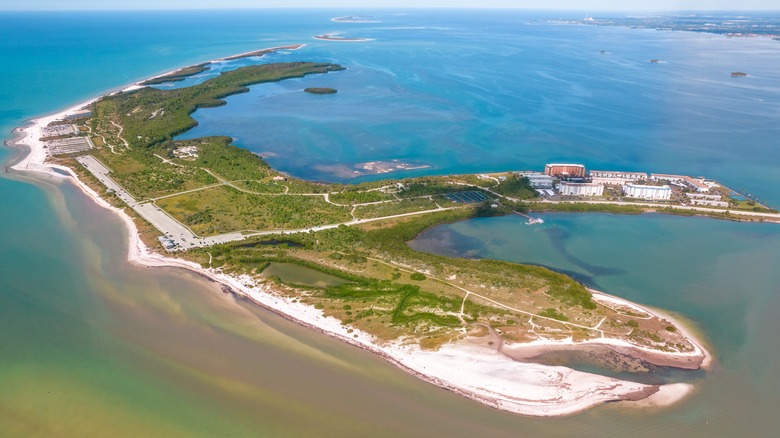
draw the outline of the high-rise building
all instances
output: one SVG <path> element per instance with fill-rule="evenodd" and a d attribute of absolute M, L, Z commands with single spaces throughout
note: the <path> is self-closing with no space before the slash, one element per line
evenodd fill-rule
<path fill-rule="evenodd" d="M 658 186 L 654 186 L 630 184 L 626 184 L 623 188 L 625 195 L 632 198 L 658 200 L 670 200 L 672 191 L 669 185 Z"/>
<path fill-rule="evenodd" d="M 561 195 L 566 196 L 602 196 L 603 194 L 604 186 L 600 184 L 586 183 L 577 183 L 563 182 L 558 185 L 558 189 Z"/>
<path fill-rule="evenodd" d="M 561 164 L 553 163 L 551 164 L 546 164 L 544 174 L 560 178 L 585 178 L 585 166 L 581 164 Z"/>

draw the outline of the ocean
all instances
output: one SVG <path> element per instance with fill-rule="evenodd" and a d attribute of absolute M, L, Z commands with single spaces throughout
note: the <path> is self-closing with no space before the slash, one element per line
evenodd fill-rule
<path fill-rule="evenodd" d="M 546 265 L 613 294 L 675 312 L 691 321 L 716 354 L 716 367 L 698 383 L 698 392 L 671 409 L 632 410 L 613 403 L 562 419 L 524 418 L 496 411 L 424 383 L 374 356 L 294 325 L 271 313 L 224 296 L 215 285 L 179 270 L 139 268 L 126 263 L 126 239 L 121 221 L 96 206 L 68 183 L 3 173 L 0 183 L 0 426 L 1 436 L 518 436 L 659 436 L 774 436 L 780 429 L 778 367 L 778 275 L 780 230 L 770 224 L 742 224 L 698 218 L 564 214 L 544 214 L 545 225 L 530 227 L 513 217 L 474 220 L 433 229 L 417 240 L 420 249 L 470 257 L 489 257 Z M 354 173 L 356 163 L 394 159 L 427 167 L 394 176 L 539 168 L 547 161 L 578 161 L 589 167 L 705 175 L 777 205 L 780 87 L 780 42 L 765 39 L 731 38 L 706 34 L 558 24 L 547 19 L 578 19 L 579 13 L 503 11 L 361 11 L 382 23 L 335 23 L 330 18 L 355 11 L 311 11 L 0 13 L 0 103 L 0 129 L 7 133 L 25 121 L 173 68 L 266 47 L 304 43 L 308 46 L 258 61 L 305 60 L 341 63 L 345 72 L 253 87 L 251 93 L 229 97 L 227 106 L 196 112 L 200 126 L 184 135 L 228 134 L 284 172 L 316 180 L 357 181 L 378 177 Z M 311 39 L 313 35 L 337 32 L 373 41 L 333 42 Z M 299 92 L 304 86 L 332 86 L 340 93 L 316 97 Z M 9 164 L 19 152 L 2 147 L 0 160 Z M 748 78 L 731 78 L 731 71 L 748 71 Z"/>

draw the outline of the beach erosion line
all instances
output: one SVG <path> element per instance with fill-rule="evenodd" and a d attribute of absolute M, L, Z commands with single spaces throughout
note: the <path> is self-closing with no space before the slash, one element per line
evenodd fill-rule
<path fill-rule="evenodd" d="M 605 402 L 623 400 L 629 401 L 644 400 L 647 406 L 665 406 L 680 400 L 694 388 L 688 384 L 647 385 L 579 371 L 564 367 L 518 362 L 490 348 L 455 343 L 447 344 L 436 351 L 424 350 L 409 341 L 383 342 L 362 330 L 350 330 L 337 319 L 325 316 L 322 311 L 275 293 L 271 287 L 245 275 L 229 275 L 212 268 L 204 268 L 193 262 L 164 256 L 153 251 L 143 243 L 133 220 L 125 211 L 110 204 L 79 178 L 71 168 L 46 162 L 47 155 L 41 137 L 43 127 L 56 120 L 60 120 L 78 113 L 99 98 L 93 98 L 59 112 L 31 120 L 27 126 L 15 130 L 20 136 L 8 144 L 29 147 L 29 153 L 10 168 L 18 171 L 35 173 L 54 178 L 70 180 L 85 194 L 100 206 L 117 214 L 124 222 L 128 238 L 128 261 L 141 266 L 183 268 L 219 283 L 230 291 L 290 320 L 376 354 L 404 370 L 428 382 L 484 404 L 501 410 L 529 416 L 552 416 L 573 414 Z M 140 81 L 124 88 L 120 91 L 130 91 L 141 87 Z M 627 305 L 634 305 L 614 297 Z"/>

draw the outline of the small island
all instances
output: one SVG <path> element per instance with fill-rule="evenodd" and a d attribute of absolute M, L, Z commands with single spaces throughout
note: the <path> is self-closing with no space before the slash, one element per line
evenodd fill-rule
<path fill-rule="evenodd" d="M 352 42 L 363 42 L 372 41 L 375 39 L 367 38 L 359 38 L 341 37 L 339 33 L 330 33 L 326 34 L 316 35 L 311 38 L 327 41 Z"/>
<path fill-rule="evenodd" d="M 263 56 L 267 54 L 276 52 L 280 50 L 297 50 L 305 46 L 302 44 L 296 44 L 294 45 L 282 46 L 252 51 L 235 55 L 220 59 L 219 61 L 229 61 L 246 58 L 255 57 L 259 57 Z"/>
<path fill-rule="evenodd" d="M 312 94 L 334 94 L 338 92 L 338 90 L 332 88 L 324 87 L 309 87 L 304 89 L 304 93 L 305 92 Z"/>
<path fill-rule="evenodd" d="M 345 23 L 381 23 L 381 21 L 371 17 L 359 16 L 342 16 L 338 17 L 335 17 L 330 20 L 334 22 Z"/>

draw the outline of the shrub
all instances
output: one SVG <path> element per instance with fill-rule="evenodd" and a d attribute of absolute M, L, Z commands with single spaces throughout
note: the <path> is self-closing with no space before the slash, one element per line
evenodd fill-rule
<path fill-rule="evenodd" d="M 568 317 L 565 315 L 552 308 L 546 308 L 539 313 L 539 315 L 545 317 L 555 319 L 561 321 L 568 321 Z"/>

